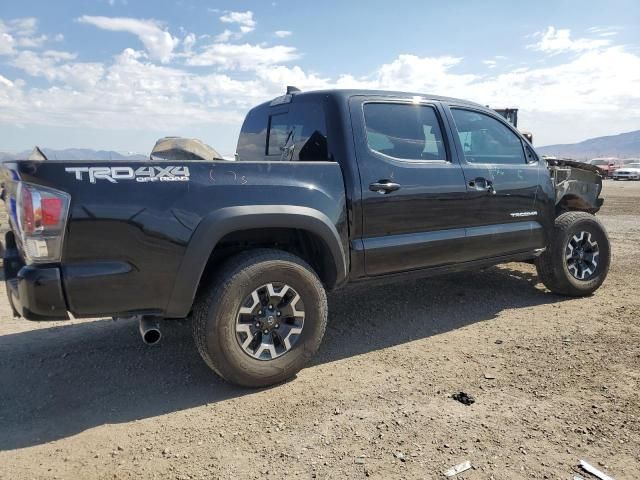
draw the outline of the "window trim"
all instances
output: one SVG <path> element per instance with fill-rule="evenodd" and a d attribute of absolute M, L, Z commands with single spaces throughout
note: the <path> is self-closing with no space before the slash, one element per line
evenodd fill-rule
<path fill-rule="evenodd" d="M 381 98 L 369 99 L 362 101 L 360 106 L 363 132 L 363 137 L 366 149 L 371 154 L 382 157 L 386 159 L 407 164 L 453 164 L 451 152 L 448 142 L 443 116 L 436 103 L 427 100 L 419 101 L 397 98 L 399 99 L 385 98 Z M 433 110 L 439 125 L 445 151 L 446 159 L 409 159 L 392 156 L 371 148 L 368 141 L 367 126 L 364 109 L 366 104 L 395 104 L 426 107 Z"/>
<path fill-rule="evenodd" d="M 482 165 L 525 166 L 538 164 L 539 160 L 532 162 L 528 162 L 525 147 L 529 144 L 524 142 L 522 134 L 501 116 L 495 112 L 472 106 L 455 103 L 446 104 L 451 122 L 451 128 L 456 146 L 459 151 L 458 159 L 466 165 Z M 508 128 L 519 139 L 524 161 L 521 163 L 495 163 L 473 162 L 467 161 L 462 144 L 460 140 L 456 122 L 452 112 L 454 109 L 468 111 L 484 115 L 497 121 Z M 531 149 L 537 157 L 535 149 Z"/>

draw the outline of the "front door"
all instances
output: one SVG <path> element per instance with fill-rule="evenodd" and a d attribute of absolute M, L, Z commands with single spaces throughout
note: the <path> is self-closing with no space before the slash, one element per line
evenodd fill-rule
<path fill-rule="evenodd" d="M 545 167 L 517 132 L 503 120 L 479 109 L 452 106 L 445 109 L 453 131 L 457 132 L 455 142 L 463 170 L 470 199 L 467 211 L 468 217 L 467 233 L 469 253 L 474 260 L 531 251 L 545 245 L 544 231 L 540 222 L 547 214 L 548 202 L 540 185 L 549 176 L 543 171 Z"/>
<path fill-rule="evenodd" d="M 357 157 L 361 180 L 363 223 L 362 247 L 364 252 L 366 274 L 372 276 L 454 263 L 466 260 L 465 241 L 465 225 L 467 218 L 467 192 L 463 172 L 450 146 L 452 138 L 445 128 L 442 107 L 436 102 L 424 102 L 411 99 L 391 99 L 380 97 L 352 97 L 350 105 Z"/>

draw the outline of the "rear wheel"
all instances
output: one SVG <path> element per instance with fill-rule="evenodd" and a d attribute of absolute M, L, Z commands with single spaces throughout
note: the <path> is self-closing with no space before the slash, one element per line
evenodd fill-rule
<path fill-rule="evenodd" d="M 610 263 L 610 248 L 608 236 L 602 224 L 594 215 L 584 212 L 566 212 L 556 218 L 553 238 L 547 250 L 535 260 L 538 274 L 545 286 L 554 293 L 571 296 L 583 296 L 591 294 L 600 287 L 607 275 Z"/>
<path fill-rule="evenodd" d="M 295 375 L 318 350 L 325 331 L 327 319 L 327 303 L 325 291 L 316 274 L 303 260 L 286 252 L 264 249 L 257 249 L 234 256 L 224 264 L 217 276 L 201 293 L 194 306 L 193 321 L 193 335 L 199 351 L 206 363 L 223 378 L 235 384 L 251 387 L 261 387 L 281 382 Z"/>

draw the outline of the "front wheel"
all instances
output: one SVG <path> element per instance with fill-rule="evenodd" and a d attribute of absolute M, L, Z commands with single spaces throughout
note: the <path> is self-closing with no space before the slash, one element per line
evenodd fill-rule
<path fill-rule="evenodd" d="M 202 358 L 213 370 L 229 382 L 248 387 L 262 387 L 279 383 L 294 376 L 317 351 L 323 338 L 327 322 L 327 301 L 325 291 L 317 276 L 308 264 L 298 257 L 283 251 L 264 249 L 257 249 L 242 253 L 228 260 L 211 283 L 202 289 L 194 306 L 193 319 L 193 336 Z"/>
<path fill-rule="evenodd" d="M 604 227 L 594 215 L 584 212 L 566 212 L 556 218 L 553 237 L 546 251 L 537 258 L 535 262 L 539 277 L 545 286 L 554 293 L 570 296 L 587 296 L 599 288 L 606 278 L 610 264 L 610 246 L 608 237 Z"/>

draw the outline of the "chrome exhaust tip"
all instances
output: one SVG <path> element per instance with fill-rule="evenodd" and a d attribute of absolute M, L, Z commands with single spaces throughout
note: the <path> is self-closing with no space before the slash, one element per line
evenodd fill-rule
<path fill-rule="evenodd" d="M 139 322 L 139 328 L 140 334 L 144 343 L 148 345 L 154 345 L 160 342 L 162 336 L 159 324 L 159 319 L 155 317 L 145 316 L 141 316 Z"/>

